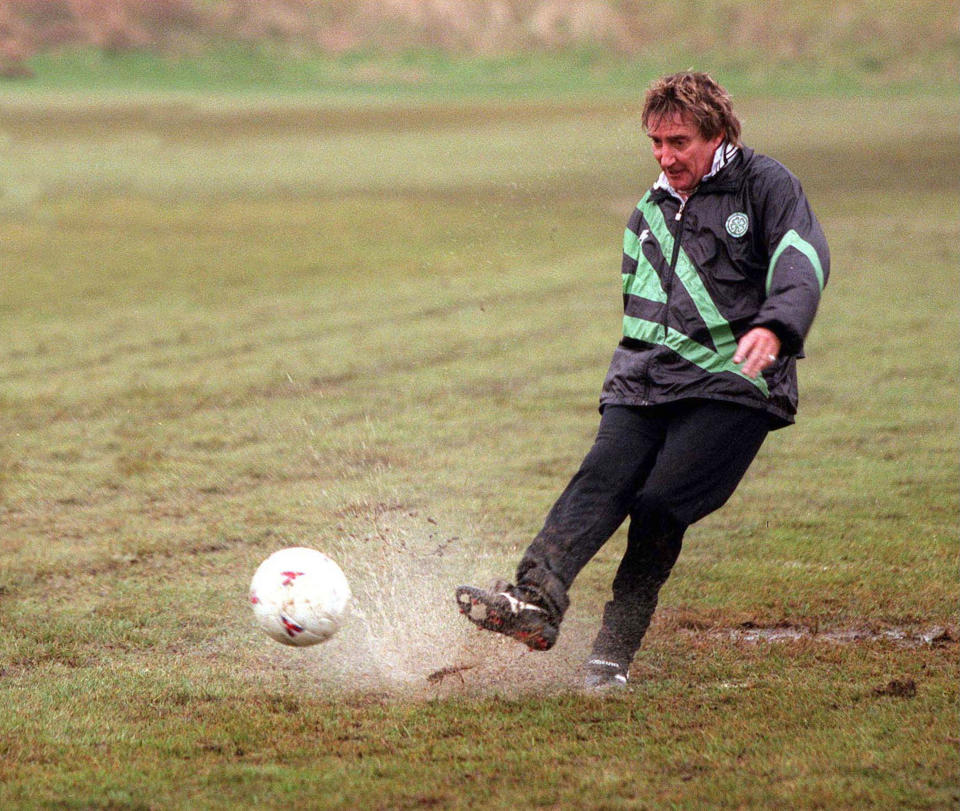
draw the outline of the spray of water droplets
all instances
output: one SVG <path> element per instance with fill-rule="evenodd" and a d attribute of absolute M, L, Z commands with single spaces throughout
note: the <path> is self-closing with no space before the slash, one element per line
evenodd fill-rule
<path fill-rule="evenodd" d="M 454 598 L 454 587 L 461 583 L 487 584 L 494 576 L 510 572 L 515 564 L 467 535 L 451 534 L 434 519 L 402 505 L 371 505 L 365 516 L 370 523 L 367 533 L 348 532 L 329 550 L 347 574 L 354 596 L 342 630 L 334 639 L 311 652 L 321 684 L 334 689 L 421 692 L 428 694 L 508 692 L 570 687 L 574 682 L 584 643 L 575 618 L 565 624 L 560 643 L 548 653 L 530 651 L 516 641 L 476 629 L 459 613 Z"/>

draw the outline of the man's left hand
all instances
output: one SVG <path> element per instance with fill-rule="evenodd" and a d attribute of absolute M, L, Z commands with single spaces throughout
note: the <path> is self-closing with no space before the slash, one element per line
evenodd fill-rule
<path fill-rule="evenodd" d="M 732 361 L 737 364 L 743 364 L 742 372 L 749 377 L 754 378 L 777 360 L 781 346 L 781 342 L 771 330 L 763 327 L 755 327 L 748 332 L 740 339 Z"/>

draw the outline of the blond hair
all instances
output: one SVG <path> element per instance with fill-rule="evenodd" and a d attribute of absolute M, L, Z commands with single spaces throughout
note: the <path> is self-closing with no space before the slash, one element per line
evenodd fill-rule
<path fill-rule="evenodd" d="M 725 140 L 736 146 L 740 144 L 741 123 L 733 111 L 730 94 L 706 73 L 688 71 L 665 76 L 655 81 L 647 90 L 642 113 L 642 124 L 645 130 L 653 123 L 665 117 L 681 116 L 690 120 L 695 124 L 701 136 L 708 140 L 722 134 Z"/>

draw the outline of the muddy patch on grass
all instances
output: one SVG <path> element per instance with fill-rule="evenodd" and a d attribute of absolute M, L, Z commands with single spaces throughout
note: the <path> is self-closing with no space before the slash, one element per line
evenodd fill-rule
<path fill-rule="evenodd" d="M 718 640 L 728 640 L 735 643 L 747 644 L 800 642 L 807 640 L 826 644 L 843 645 L 859 643 L 888 642 L 903 647 L 943 647 L 957 644 L 960 638 L 956 629 L 940 625 L 932 625 L 928 627 L 878 627 L 867 625 L 844 628 L 822 628 L 817 626 L 785 622 L 767 626 L 759 625 L 749 622 L 736 627 L 697 629 L 680 629 L 680 633 L 702 636 Z"/>
<path fill-rule="evenodd" d="M 917 685 L 914 679 L 910 678 L 903 679 L 893 679 L 883 686 L 876 687 L 871 691 L 873 696 L 887 696 L 901 698 L 914 698 L 917 694 Z"/>

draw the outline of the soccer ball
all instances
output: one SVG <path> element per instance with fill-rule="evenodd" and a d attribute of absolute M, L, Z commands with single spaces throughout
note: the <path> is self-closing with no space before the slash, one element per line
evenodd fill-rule
<path fill-rule="evenodd" d="M 290 547 L 274 552 L 260 564 L 253 577 L 250 586 L 250 602 L 257 621 L 264 632 L 280 643 L 295 646 L 307 646 L 325 642 L 337 633 L 344 619 L 346 610 L 352 595 L 346 577 L 336 562 L 318 550 L 302 547 Z"/>

